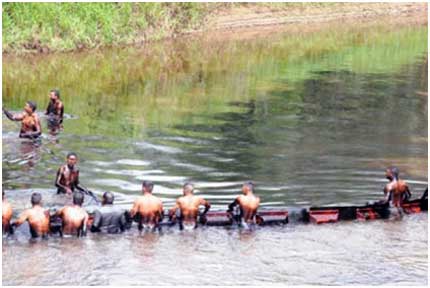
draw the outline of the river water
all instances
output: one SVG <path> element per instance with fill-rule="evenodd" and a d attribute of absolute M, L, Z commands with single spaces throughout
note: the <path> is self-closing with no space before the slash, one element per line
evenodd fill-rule
<path fill-rule="evenodd" d="M 49 89 L 59 87 L 65 108 L 64 130 L 57 134 L 48 130 L 43 118 L 43 140 L 36 144 L 17 139 L 19 126 L 3 117 L 2 158 L 3 188 L 16 216 L 29 205 L 29 197 L 34 190 L 42 193 L 45 207 L 60 207 L 70 199 L 56 195 L 53 185 L 56 171 L 69 151 L 77 152 L 80 160 L 81 182 L 99 195 L 108 190 L 115 193 L 117 204 L 128 208 L 139 193 L 142 179 L 155 182 L 154 193 L 162 199 L 167 209 L 181 193 L 181 185 L 188 180 L 194 183 L 198 194 L 210 201 L 214 209 L 224 209 L 240 191 L 241 183 L 253 180 L 264 207 L 305 207 L 329 204 L 359 204 L 380 199 L 385 181 L 384 168 L 395 164 L 410 185 L 414 196 L 418 197 L 427 185 L 427 104 L 427 28 L 420 26 L 393 26 L 337 27 L 313 33 L 287 32 L 235 40 L 224 38 L 199 37 L 151 44 L 146 47 L 128 47 L 69 54 L 28 57 L 3 56 L 3 105 L 18 112 L 29 98 L 38 102 L 40 114 L 47 105 Z M 428 213 L 405 216 L 401 221 L 348 222 L 326 225 L 289 225 L 282 227 L 266 227 L 251 231 L 211 227 L 189 232 L 166 229 L 160 234 L 139 234 L 135 228 L 122 235 L 89 235 L 86 239 L 56 238 L 30 244 L 26 226 L 21 227 L 15 236 L 3 239 L 2 253 L 3 285 L 106 285 L 115 284 L 158 285 L 300 284 L 341 285 L 356 284 L 427 285 L 428 257 Z"/>

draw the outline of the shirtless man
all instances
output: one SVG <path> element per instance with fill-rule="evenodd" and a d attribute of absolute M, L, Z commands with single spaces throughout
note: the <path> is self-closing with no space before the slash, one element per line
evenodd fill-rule
<path fill-rule="evenodd" d="M 48 236 L 49 230 L 50 217 L 49 212 L 42 207 L 41 203 L 42 197 L 40 193 L 33 193 L 31 197 L 32 208 L 24 210 L 17 220 L 11 226 L 18 227 L 26 221 L 28 221 L 32 238 L 36 238 L 41 237 L 45 238 Z"/>
<path fill-rule="evenodd" d="M 384 202 L 389 202 L 397 211 L 400 216 L 402 214 L 402 210 L 401 206 L 403 202 L 409 199 L 411 195 L 409 188 L 405 181 L 399 179 L 399 171 L 397 167 L 394 167 L 386 169 L 386 178 L 390 181 L 384 188 Z"/>
<path fill-rule="evenodd" d="M 49 124 L 54 125 L 60 125 L 63 121 L 64 108 L 63 104 L 60 99 L 60 94 L 59 90 L 55 89 L 54 89 L 49 92 L 50 100 L 50 101 L 47 107 L 45 114 L 49 116 Z"/>
<path fill-rule="evenodd" d="M 58 169 L 57 174 L 55 185 L 58 189 L 57 190 L 57 194 L 64 193 L 71 194 L 74 192 L 75 188 L 81 191 L 85 189 L 79 185 L 79 170 L 76 166 L 77 160 L 77 155 L 71 151 L 67 156 L 65 165 L 63 165 Z"/>
<path fill-rule="evenodd" d="M 3 234 L 10 233 L 11 235 L 12 230 L 11 228 L 10 221 L 12 217 L 13 211 L 12 212 L 12 207 L 5 198 L 5 194 L 3 190 L 2 195 L 2 230 Z"/>
<path fill-rule="evenodd" d="M 192 184 L 186 183 L 183 187 L 183 196 L 177 199 L 175 206 L 169 210 L 169 216 L 173 221 L 176 217 L 176 212 L 178 208 L 180 211 L 180 228 L 181 230 L 185 228 L 187 229 L 197 228 L 197 218 L 199 215 L 199 206 L 204 205 L 205 209 L 203 213 L 200 217 L 205 217 L 205 215 L 209 210 L 211 206 L 209 202 L 205 200 L 201 197 L 193 195 L 194 188 Z"/>
<path fill-rule="evenodd" d="M 243 225 L 254 224 L 256 223 L 256 215 L 260 202 L 260 197 L 253 195 L 254 186 L 252 182 L 248 182 L 242 185 L 242 189 L 243 195 L 239 195 L 228 207 L 228 212 L 230 216 L 228 217 L 233 217 L 232 213 L 235 206 L 239 205 L 240 209 L 240 213 L 241 219 Z"/>
<path fill-rule="evenodd" d="M 8 111 L 3 107 L 3 111 L 8 119 L 15 121 L 21 121 L 21 128 L 19 136 L 21 138 L 27 138 L 34 139 L 38 138 L 41 134 L 41 127 L 40 120 L 38 116 L 35 112 L 37 107 L 35 103 L 31 101 L 27 101 L 24 108 L 24 112 L 16 114 L 12 114 L 12 113 Z"/>
<path fill-rule="evenodd" d="M 87 226 L 88 222 L 88 215 L 86 211 L 81 207 L 83 203 L 84 199 L 84 195 L 80 192 L 73 192 L 73 205 L 66 206 L 57 211 L 55 215 L 61 217 L 62 221 L 62 234 L 77 235 L 78 237 L 86 235 Z"/>
<path fill-rule="evenodd" d="M 148 181 L 143 181 L 142 188 L 143 196 L 141 196 L 136 199 L 130 212 L 130 216 L 133 218 L 138 214 L 139 222 L 139 230 L 145 227 L 145 228 L 156 229 L 159 225 L 163 218 L 164 214 L 162 201 L 157 197 L 152 194 L 152 191 L 154 186 L 152 182 Z"/>

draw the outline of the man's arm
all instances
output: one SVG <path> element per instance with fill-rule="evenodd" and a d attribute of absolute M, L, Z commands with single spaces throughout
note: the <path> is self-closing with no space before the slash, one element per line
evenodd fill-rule
<path fill-rule="evenodd" d="M 137 213 L 139 210 L 139 204 L 141 202 L 137 199 L 136 199 L 131 210 L 130 211 L 130 217 L 133 218 L 134 218 L 134 217 Z"/>
<path fill-rule="evenodd" d="M 59 216 L 57 217 L 63 218 L 63 214 L 65 207 L 63 207 L 61 208 L 54 213 L 54 216 Z"/>
<path fill-rule="evenodd" d="M 169 211 L 169 216 L 172 220 L 176 219 L 176 210 L 180 208 L 179 201 L 179 199 L 177 199 L 175 204 L 174 207 L 172 207 Z"/>
<path fill-rule="evenodd" d="M 412 197 L 411 192 L 408 185 L 405 185 L 405 188 L 406 200 L 410 199 L 411 195 Z"/>
<path fill-rule="evenodd" d="M 203 215 L 205 215 L 209 210 L 211 206 L 209 202 L 202 198 L 201 197 L 200 204 L 200 205 L 204 205 L 205 207 L 205 211 L 204 209 Z"/>
<path fill-rule="evenodd" d="M 389 202 L 391 195 L 391 188 L 390 184 L 387 184 L 384 188 L 384 197 L 383 201 L 386 203 Z"/>
<path fill-rule="evenodd" d="M 239 205 L 239 201 L 238 198 L 240 197 L 237 197 L 232 203 L 228 205 L 228 210 L 226 211 L 230 213 L 233 212 L 234 207 L 238 205 Z"/>
<path fill-rule="evenodd" d="M 80 191 L 87 194 L 88 190 L 89 189 L 87 189 L 83 186 L 80 184 L 79 177 L 79 171 L 80 170 L 76 171 L 76 179 L 74 183 L 73 182 L 74 187 L 78 189 Z"/>
<path fill-rule="evenodd" d="M 14 222 L 12 223 L 12 227 L 13 226 L 17 227 L 21 225 L 26 221 L 28 220 L 28 210 L 24 210 L 26 211 L 22 212 L 18 219 Z"/>
<path fill-rule="evenodd" d="M 93 232 L 98 232 L 100 231 L 100 227 L 102 222 L 102 215 L 100 211 L 99 210 L 95 210 L 94 215 L 93 222 L 90 228 L 90 231 Z"/>
<path fill-rule="evenodd" d="M 86 236 L 87 231 L 88 217 L 89 219 L 88 213 L 85 212 L 85 216 L 83 220 L 80 236 Z M 78 236 L 79 238 L 79 233 Z"/>
<path fill-rule="evenodd" d="M 127 227 L 127 221 L 125 213 L 122 213 L 121 217 L 120 218 L 120 229 L 123 233 Z"/>
<path fill-rule="evenodd" d="M 64 110 L 62 102 L 61 104 L 57 105 L 56 110 L 56 115 L 58 115 L 58 117 L 62 119 L 63 117 Z"/>
<path fill-rule="evenodd" d="M 159 206 L 159 212 L 158 210 L 159 214 L 159 221 L 160 223 L 163 219 L 164 215 L 163 205 L 160 199 Z"/>
<path fill-rule="evenodd" d="M 21 121 L 24 117 L 23 113 L 20 113 L 15 115 L 8 111 L 3 107 L 2 109 L 6 116 L 6 117 L 12 121 Z"/>

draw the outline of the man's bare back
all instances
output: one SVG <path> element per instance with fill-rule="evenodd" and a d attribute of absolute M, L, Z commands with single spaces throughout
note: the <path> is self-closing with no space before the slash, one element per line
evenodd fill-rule
<path fill-rule="evenodd" d="M 177 199 L 176 203 L 177 207 L 181 212 L 181 217 L 183 222 L 192 222 L 194 223 L 197 219 L 199 213 L 199 209 L 200 205 L 206 205 L 207 201 L 205 201 L 202 197 L 191 195 L 186 195 L 188 196 L 183 196 Z"/>
<path fill-rule="evenodd" d="M 239 205 L 241 213 L 242 220 L 246 223 L 255 223 L 255 218 L 260 202 L 260 198 L 253 194 L 253 183 L 245 183 L 242 188 L 243 195 L 239 195 L 229 206 L 228 212 L 232 213 L 233 209 L 236 205 Z"/>
<path fill-rule="evenodd" d="M 75 192 L 73 195 L 73 205 L 64 207 L 57 211 L 56 215 L 61 217 L 62 221 L 62 230 L 63 234 L 65 234 L 81 236 L 85 235 L 87 227 L 89 217 L 87 212 L 81 207 L 84 198 L 83 194 L 79 192 Z"/>
<path fill-rule="evenodd" d="M 152 194 L 152 191 L 154 186 L 152 182 L 148 181 L 143 181 L 142 188 L 143 196 L 141 196 L 136 199 L 130 212 L 130 215 L 132 218 L 138 215 L 139 221 L 139 229 L 141 229 L 145 226 L 149 225 L 149 228 L 153 228 L 157 227 L 162 220 L 164 214 L 162 201 L 157 197 Z"/>
<path fill-rule="evenodd" d="M 404 199 L 408 199 L 411 195 L 409 188 L 405 181 L 399 179 L 399 170 L 395 167 L 386 170 L 386 178 L 390 181 L 384 188 L 385 201 L 389 201 L 391 195 L 391 201 L 394 207 L 401 207 L 402 203 L 403 203 Z"/>
<path fill-rule="evenodd" d="M 19 217 L 12 225 L 14 226 L 18 226 L 22 224 L 26 221 L 29 223 L 30 228 L 30 232 L 33 238 L 42 237 L 46 237 L 49 232 L 49 226 L 50 220 L 49 211 L 45 210 L 41 205 L 41 201 L 42 197 L 39 193 L 33 193 L 31 199 L 33 207 L 24 211 Z"/>
<path fill-rule="evenodd" d="M 63 208 L 59 211 L 57 215 L 61 217 L 63 222 L 63 233 L 66 234 L 74 235 L 80 233 L 80 231 L 88 221 L 88 215 L 86 211 L 82 208 L 74 205 L 72 206 L 68 206 Z"/>
<path fill-rule="evenodd" d="M 403 201 L 403 195 L 407 193 L 408 193 L 409 189 L 408 186 L 405 181 L 401 180 L 397 180 L 399 181 L 395 181 L 388 183 L 384 189 L 384 193 L 389 193 L 391 192 L 392 199 L 391 199 L 393 206 L 398 207 L 400 207 Z"/>
<path fill-rule="evenodd" d="M 146 224 L 157 225 L 162 219 L 163 210 L 163 206 L 162 202 L 159 198 L 149 194 L 147 195 L 141 196 L 135 201 L 132 209 L 130 213 L 131 217 L 134 217 L 137 213 L 141 218 L 141 224 Z"/>
<path fill-rule="evenodd" d="M 205 206 L 205 210 L 203 213 L 203 217 L 210 208 L 210 203 L 201 197 L 193 195 L 193 186 L 190 184 L 184 184 L 184 196 L 178 198 L 176 202 L 174 207 L 170 209 L 169 214 L 172 218 L 176 218 L 176 210 L 179 209 L 181 214 L 180 219 L 182 225 L 184 224 L 188 226 L 192 226 L 196 227 L 197 223 L 197 218 L 199 215 L 199 206 Z"/>

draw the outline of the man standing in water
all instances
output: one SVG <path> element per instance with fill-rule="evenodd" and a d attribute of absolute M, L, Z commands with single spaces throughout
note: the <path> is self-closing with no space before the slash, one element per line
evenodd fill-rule
<path fill-rule="evenodd" d="M 149 181 L 143 181 L 142 188 L 143 196 L 141 196 L 136 199 L 130 212 L 130 216 L 133 218 L 138 215 L 138 220 L 139 222 L 138 227 L 140 231 L 143 228 L 148 228 L 154 230 L 159 227 L 159 223 L 162 221 L 164 214 L 162 201 L 157 197 L 152 194 L 154 184 Z"/>
<path fill-rule="evenodd" d="M 84 195 L 80 192 L 73 192 L 73 205 L 69 205 L 64 207 L 57 211 L 55 215 L 60 217 L 62 220 L 62 234 L 77 235 L 78 237 L 86 235 L 87 226 L 89 217 L 86 211 L 81 207 L 84 201 Z"/>
<path fill-rule="evenodd" d="M 399 179 L 399 171 L 397 167 L 386 168 L 386 177 L 390 182 L 385 186 L 384 191 L 384 202 L 389 202 L 394 207 L 393 212 L 396 212 L 401 217 L 403 210 L 401 206 L 403 202 L 409 199 L 411 195 L 409 188 L 405 181 Z"/>
<path fill-rule="evenodd" d="M 176 217 L 176 212 L 178 208 L 180 211 L 180 230 L 186 228 L 187 230 L 192 229 L 197 227 L 197 219 L 199 212 L 199 206 L 204 205 L 205 209 L 201 217 L 205 217 L 205 215 L 209 210 L 211 206 L 210 203 L 201 197 L 193 195 L 194 188 L 192 184 L 186 183 L 183 187 L 183 196 L 177 199 L 175 206 L 171 208 L 169 212 L 169 216 L 174 220 Z"/>
<path fill-rule="evenodd" d="M 121 208 L 113 206 L 114 198 L 114 194 L 110 192 L 106 192 L 103 194 L 102 207 L 94 212 L 93 222 L 91 226 L 91 232 L 97 232 L 118 233 L 123 232 L 126 228 L 127 221 L 125 216 L 126 210 Z"/>
<path fill-rule="evenodd" d="M 2 230 L 3 234 L 12 232 L 10 224 L 10 220 L 11 220 L 13 214 L 12 207 L 5 198 L 5 194 L 3 190 L 2 195 Z"/>
<path fill-rule="evenodd" d="M 81 191 L 83 190 L 86 191 L 84 188 L 79 185 L 79 170 L 76 166 L 77 161 L 77 157 L 76 153 L 71 152 L 67 154 L 66 160 L 66 164 L 61 166 L 58 170 L 55 184 L 57 188 L 57 194 L 64 193 L 71 194 L 74 192 L 75 188 Z"/>
<path fill-rule="evenodd" d="M 51 90 L 49 95 L 50 97 L 50 101 L 47 107 L 45 114 L 49 116 L 48 122 L 52 125 L 58 125 L 62 124 L 63 120 L 64 108 L 63 104 L 60 99 L 60 94 L 59 90 L 55 89 L 54 89 L 52 90 Z"/>
<path fill-rule="evenodd" d="M 239 195 L 228 207 L 228 212 L 231 218 L 233 217 L 232 213 L 235 206 L 239 205 L 240 209 L 240 215 L 242 223 L 241 224 L 245 226 L 256 223 L 256 215 L 260 202 L 260 197 L 253 195 L 254 186 L 252 182 L 248 182 L 242 185 L 242 189 L 243 195 Z"/>
<path fill-rule="evenodd" d="M 14 114 L 8 111 L 3 107 L 3 111 L 8 119 L 12 121 L 21 121 L 21 128 L 19 136 L 21 138 L 27 138 L 34 139 L 38 138 L 41 134 L 41 127 L 40 120 L 38 116 L 35 112 L 37 107 L 36 103 L 32 102 L 33 101 L 28 101 L 24 107 L 24 111 L 22 113 Z"/>
<path fill-rule="evenodd" d="M 48 236 L 49 230 L 50 219 L 49 212 L 42 207 L 41 203 L 42 197 L 40 193 L 33 193 L 31 197 L 32 208 L 25 210 L 19 217 L 19 218 L 11 225 L 17 227 L 22 224 L 26 221 L 28 221 L 32 238 L 36 238 L 41 237 L 45 238 Z"/>

